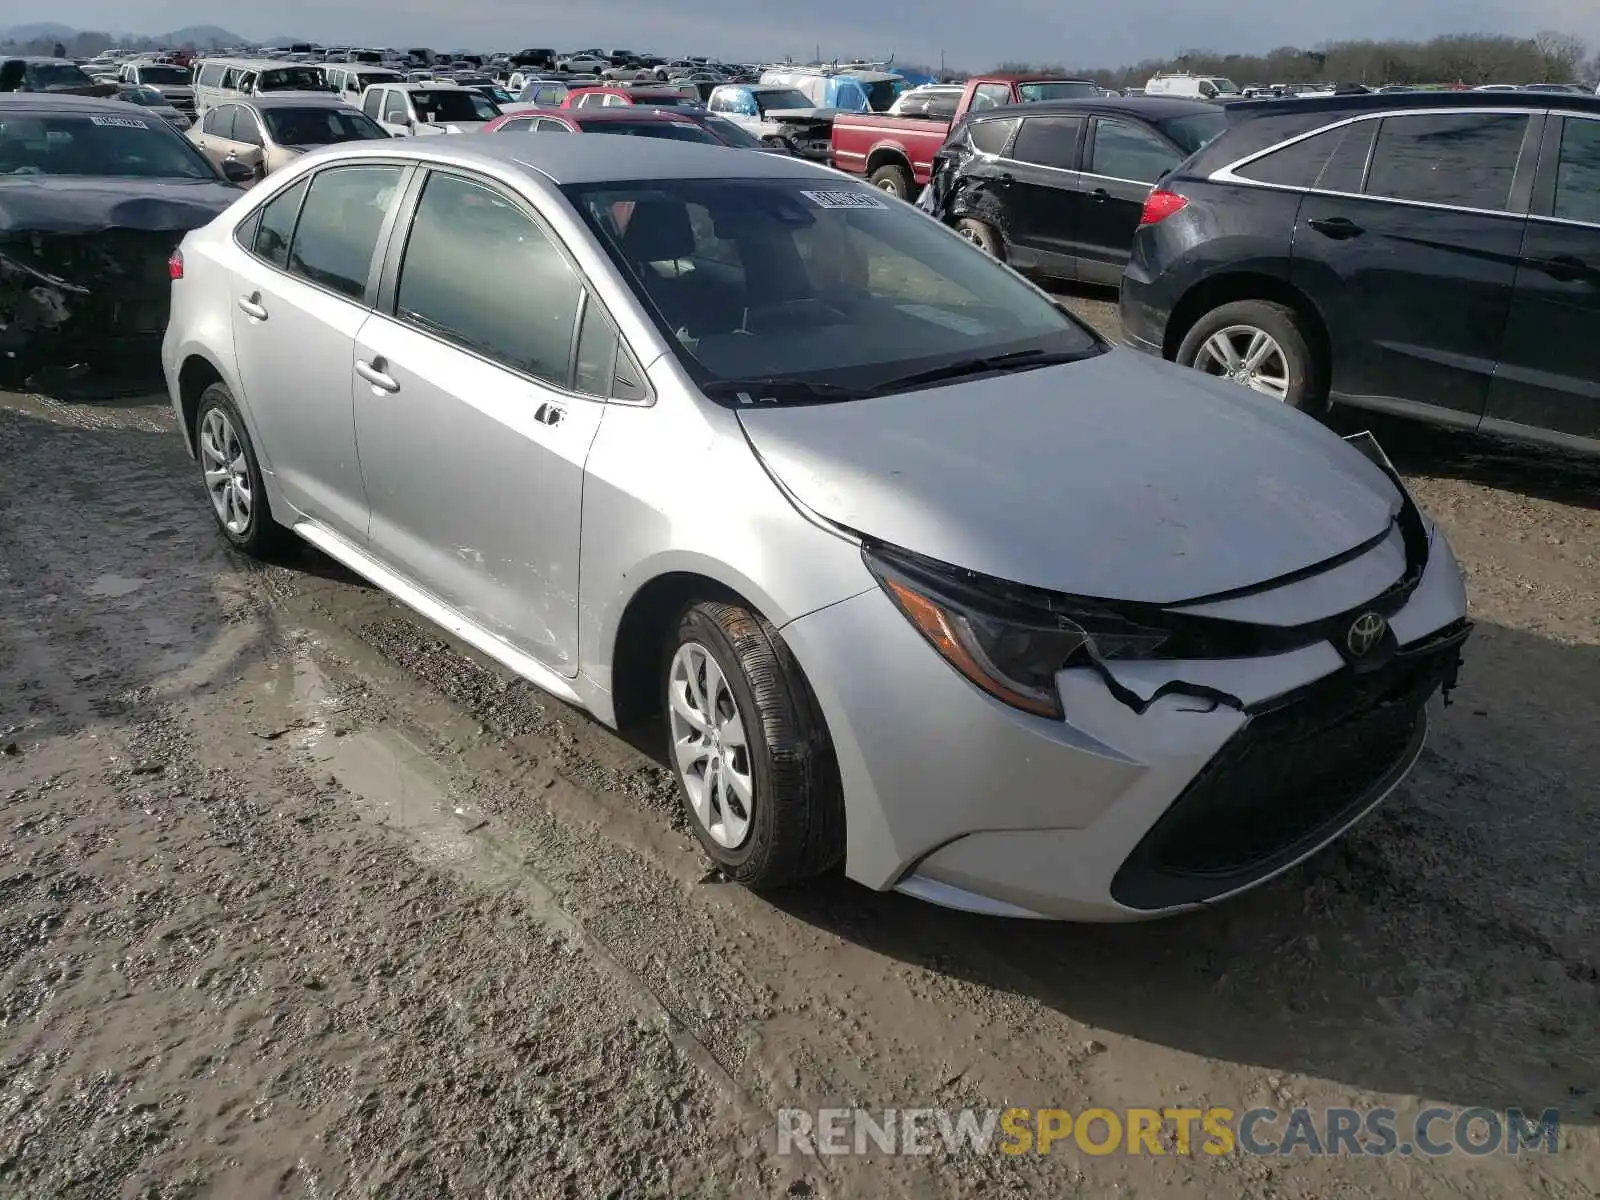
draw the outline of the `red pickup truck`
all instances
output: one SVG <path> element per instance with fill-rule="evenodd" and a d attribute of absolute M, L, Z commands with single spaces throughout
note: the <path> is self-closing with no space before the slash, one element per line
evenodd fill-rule
<path fill-rule="evenodd" d="M 1100 96 L 1105 90 L 1088 80 L 1028 75 L 990 75 L 969 80 L 952 120 L 882 114 L 839 114 L 832 123 L 832 165 L 839 170 L 867 176 L 874 185 L 908 201 L 929 180 L 933 157 L 945 142 L 952 127 L 970 111 L 1021 103 Z"/>

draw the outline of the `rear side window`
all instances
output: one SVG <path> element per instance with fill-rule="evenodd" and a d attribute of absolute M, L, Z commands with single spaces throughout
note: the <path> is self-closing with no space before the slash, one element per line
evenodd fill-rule
<path fill-rule="evenodd" d="M 522 373 L 566 389 L 570 376 L 570 360 L 582 286 L 559 250 L 532 219 L 494 189 L 449 174 L 433 174 L 425 186 L 406 245 L 396 296 L 397 315 L 403 320 Z M 522 297 L 538 297 L 532 304 Z"/>
<path fill-rule="evenodd" d="M 297 217 L 308 186 L 308 180 L 301 180 L 276 196 L 262 207 L 253 240 L 252 249 L 257 256 L 280 268 L 287 268 L 290 243 Z"/>
<path fill-rule="evenodd" d="M 1372 120 L 1340 125 L 1289 144 L 1239 168 L 1236 173 L 1243 178 L 1292 188 L 1359 193 L 1364 179 L 1368 152 L 1379 122 Z"/>
<path fill-rule="evenodd" d="M 506 122 L 498 127 L 498 131 L 503 133 L 518 132 L 528 132 L 532 130 L 534 122 L 530 117 Z"/>
<path fill-rule="evenodd" d="M 287 268 L 293 273 L 351 299 L 363 299 L 381 226 L 398 192 L 402 169 L 394 166 L 331 167 L 314 175 L 293 239 Z"/>
<path fill-rule="evenodd" d="M 997 156 L 1002 154 L 1019 122 L 1016 118 L 974 121 L 969 127 L 969 138 L 973 147 L 981 153 Z"/>
<path fill-rule="evenodd" d="M 1600 121 L 1579 119 L 1568 116 L 1564 122 L 1554 199 L 1553 216 L 1564 219 L 1600 224 Z"/>
<path fill-rule="evenodd" d="M 1482 114 L 1442 112 L 1384 118 L 1381 122 L 1365 189 L 1369 195 L 1503 212 L 1509 202 L 1512 183 L 1529 118 L 1521 114 Z"/>
<path fill-rule="evenodd" d="M 1079 117 L 1032 117 L 1023 121 L 1009 157 L 1016 161 L 1063 169 L 1077 169 L 1077 147 L 1083 122 Z"/>

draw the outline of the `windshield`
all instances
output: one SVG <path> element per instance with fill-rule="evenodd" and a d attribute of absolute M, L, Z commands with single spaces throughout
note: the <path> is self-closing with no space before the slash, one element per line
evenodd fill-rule
<path fill-rule="evenodd" d="M 79 88 L 94 82 L 87 74 L 75 65 L 58 63 L 36 63 L 28 67 L 29 83 L 34 89 L 47 91 L 59 88 Z"/>
<path fill-rule="evenodd" d="M 795 89 L 783 89 L 772 91 L 758 91 L 753 93 L 759 112 L 801 109 L 810 109 L 816 106 L 805 94 Z"/>
<path fill-rule="evenodd" d="M 189 85 L 191 81 L 191 74 L 189 70 L 180 67 L 164 65 L 143 66 L 138 69 L 139 81 L 144 84 L 167 85 Z"/>
<path fill-rule="evenodd" d="M 499 108 L 486 97 L 471 89 L 454 88 L 413 92 L 411 98 L 421 120 L 438 123 L 488 121 L 501 114 Z"/>
<path fill-rule="evenodd" d="M 262 92 L 291 90 L 298 91 L 328 91 L 325 77 L 320 69 L 307 66 L 269 69 L 261 72 L 257 89 Z"/>
<path fill-rule="evenodd" d="M 161 120 L 130 112 L 126 115 L 55 115 L 19 117 L 0 122 L 0 176 L 66 175 L 139 178 L 172 178 L 216 181 L 216 173 L 187 140 L 174 132 Z"/>
<path fill-rule="evenodd" d="M 363 88 L 370 86 L 384 84 L 400 84 L 406 82 L 406 77 L 398 72 L 362 72 L 358 77 L 359 85 Z"/>
<path fill-rule="evenodd" d="M 1158 128 L 1187 153 L 1193 154 L 1221 133 L 1228 123 L 1225 111 L 1218 109 L 1216 111 L 1197 114 L 1156 122 Z"/>
<path fill-rule="evenodd" d="M 1022 102 L 1029 103 L 1053 100 L 1096 97 L 1104 94 L 1103 89 L 1090 81 L 1056 81 L 1048 82 L 1022 83 L 1018 85 L 1018 93 Z"/>
<path fill-rule="evenodd" d="M 1100 342 L 1012 271 L 907 206 L 883 199 L 867 186 L 818 179 L 718 180 L 571 185 L 564 189 L 671 343 L 684 366 L 702 386 L 774 378 L 803 385 L 777 402 L 817 400 L 812 388 L 876 389 L 931 369 L 999 354 L 1091 354 Z"/>
<path fill-rule="evenodd" d="M 719 144 L 713 135 L 696 125 L 685 122 L 608 121 L 594 121 L 581 126 L 586 133 L 620 134 L 714 145 Z"/>
<path fill-rule="evenodd" d="M 699 116 L 700 124 L 712 133 L 716 139 L 725 145 L 741 148 L 759 149 L 765 147 L 761 140 L 737 124 L 722 117 L 707 113 Z"/>
<path fill-rule="evenodd" d="M 386 138 L 388 134 L 370 118 L 357 109 L 342 107 L 262 108 L 261 112 L 271 139 L 280 146 L 317 146 L 349 141 Z"/>
<path fill-rule="evenodd" d="M 676 108 L 683 107 L 701 107 L 699 100 L 690 98 L 681 94 L 648 93 L 644 95 L 635 95 L 634 104 L 640 106 Z"/>
<path fill-rule="evenodd" d="M 883 112 L 889 110 L 896 99 L 897 86 L 894 80 L 880 80 L 869 83 L 859 80 L 867 93 L 870 112 Z"/>

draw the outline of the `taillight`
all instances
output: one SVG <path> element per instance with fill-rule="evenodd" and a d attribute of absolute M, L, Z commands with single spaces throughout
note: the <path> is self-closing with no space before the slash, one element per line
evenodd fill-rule
<path fill-rule="evenodd" d="M 1186 197 L 1166 190 L 1156 189 L 1151 191 L 1146 200 L 1139 223 L 1141 226 L 1157 224 L 1180 211 L 1187 205 L 1188 201 Z"/>
<path fill-rule="evenodd" d="M 168 261 L 169 279 L 174 280 L 180 280 L 184 278 L 184 259 L 180 248 L 174 250 L 169 257 Z"/>

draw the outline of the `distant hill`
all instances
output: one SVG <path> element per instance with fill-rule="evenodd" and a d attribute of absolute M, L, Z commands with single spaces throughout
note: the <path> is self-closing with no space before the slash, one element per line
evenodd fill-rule
<path fill-rule="evenodd" d="M 44 39 L 57 40 L 67 40 L 77 35 L 77 29 L 57 23 L 44 22 L 19 25 L 0 30 L 0 38 L 18 41 L 28 41 Z"/>
<path fill-rule="evenodd" d="M 158 44 L 177 45 L 192 43 L 198 46 L 206 46 L 214 42 L 225 44 L 243 44 L 249 40 L 233 32 L 213 25 L 192 25 L 168 33 L 149 35 L 121 33 L 112 36 L 117 43 L 147 40 Z M 69 42 L 84 32 L 61 24 L 45 22 L 20 25 L 0 29 L 0 41 L 25 42 L 48 41 Z"/>
<path fill-rule="evenodd" d="M 193 25 L 158 36 L 154 40 L 165 41 L 175 44 L 192 43 L 199 45 L 205 45 L 215 42 L 231 45 L 248 43 L 248 39 L 226 29 L 211 25 Z"/>

